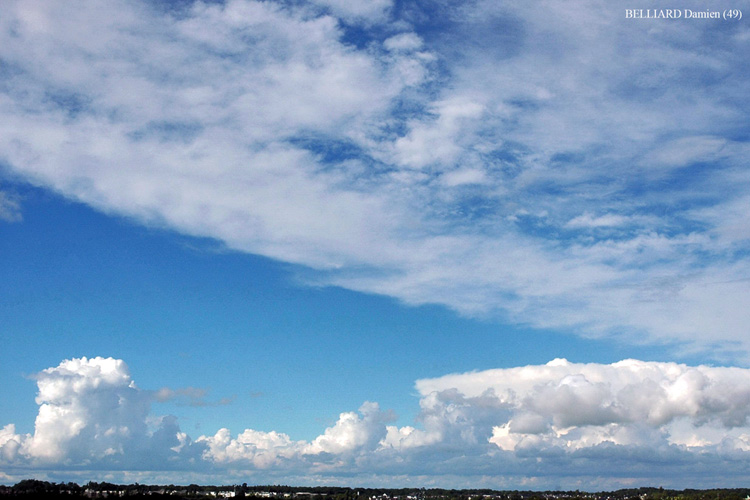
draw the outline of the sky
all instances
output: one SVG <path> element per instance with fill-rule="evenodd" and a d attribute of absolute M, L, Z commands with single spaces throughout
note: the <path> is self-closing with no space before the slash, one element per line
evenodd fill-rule
<path fill-rule="evenodd" d="M 741 0 L 713 20 L 695 14 L 715 11 L 697 2 L 621 6 L 604 0 L 543 1 L 335 0 L 108 0 L 71 5 L 53 0 L 5 0 L 0 21 L 0 396 L 0 484 L 26 479 L 157 483 L 337 485 L 350 486 L 605 490 L 636 486 L 696 488 L 747 486 L 750 461 L 750 102 L 750 28 L 741 16 L 750 6 Z"/>

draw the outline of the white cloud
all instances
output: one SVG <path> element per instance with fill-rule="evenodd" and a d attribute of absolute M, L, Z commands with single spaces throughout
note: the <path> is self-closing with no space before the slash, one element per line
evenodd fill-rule
<path fill-rule="evenodd" d="M 219 4 L 196 2 L 177 15 L 164 14 L 148 3 L 116 1 L 71 10 L 59 2 L 6 2 L 0 25 L 0 55 L 6 68 L 0 93 L 0 160 L 14 174 L 101 209 L 190 234 L 215 238 L 232 248 L 314 268 L 318 282 L 391 295 L 412 304 L 441 303 L 464 314 L 493 316 L 539 327 L 564 329 L 588 336 L 621 335 L 741 356 L 749 347 L 750 310 L 742 305 L 748 294 L 746 199 L 750 178 L 744 166 L 747 104 L 737 100 L 746 81 L 738 63 L 745 39 L 701 23 L 652 24 L 628 22 L 607 1 L 591 0 L 563 3 L 480 2 L 428 11 L 404 9 L 402 20 L 388 2 L 318 2 L 316 6 L 235 0 Z M 0 218 L 18 218 L 17 206 L 0 196 Z M 702 161 L 711 172 L 684 173 Z"/>
<path fill-rule="evenodd" d="M 181 478 L 210 474 L 215 480 L 234 476 L 295 479 L 305 484 L 339 484 L 367 478 L 380 484 L 398 484 L 404 480 L 454 486 L 520 487 L 528 479 L 540 487 L 576 486 L 576 481 L 596 481 L 603 489 L 624 486 L 623 477 L 674 485 L 673 463 L 700 473 L 700 486 L 739 484 L 749 479 L 744 465 L 750 452 L 750 370 L 629 360 L 611 364 L 578 364 L 559 359 L 543 365 L 469 372 L 416 381 L 421 412 L 414 426 L 392 426 L 394 414 L 366 401 L 357 412 L 342 412 L 335 424 L 310 441 L 295 441 L 282 432 L 247 429 L 234 436 L 228 428 L 193 440 L 180 429 L 174 417 L 157 417 L 150 414 L 149 402 L 156 399 L 154 392 L 138 389 L 123 361 L 110 358 L 70 359 L 37 374 L 39 413 L 33 435 L 18 435 L 12 423 L 0 429 L 0 463 L 10 471 L 56 470 L 58 475 L 77 470 L 100 471 L 109 478 L 131 474 L 134 467 L 151 478 L 174 483 L 176 473 Z"/>
<path fill-rule="evenodd" d="M 394 448 L 398 450 L 421 447 L 439 442 L 442 436 L 437 428 L 430 431 L 426 431 L 409 426 L 400 427 L 396 426 L 386 426 L 386 436 L 379 442 L 379 446 L 384 449 Z"/>
<path fill-rule="evenodd" d="M 6 424 L 0 431 L 0 456 L 4 463 L 13 463 L 17 457 L 23 441 L 29 437 L 16 434 L 14 424 Z"/>
<path fill-rule="evenodd" d="M 627 223 L 629 219 L 627 217 L 615 214 L 607 214 L 599 216 L 594 216 L 588 213 L 585 213 L 572 219 L 565 224 L 566 227 L 573 228 L 591 228 L 604 227 L 619 226 Z"/>
<path fill-rule="evenodd" d="M 741 196 L 729 200 L 723 203 L 708 207 L 702 207 L 693 211 L 692 215 L 699 221 L 709 224 L 713 229 L 713 233 L 718 236 L 721 242 L 729 247 L 736 247 L 749 240 L 750 240 L 750 220 L 747 216 L 747 207 L 750 206 L 750 196 Z"/>
<path fill-rule="evenodd" d="M 116 453 L 125 453 L 122 444 L 126 438 L 145 433 L 144 422 L 149 407 L 140 397 L 123 362 L 119 360 L 98 358 L 90 359 L 83 358 L 65 361 L 57 367 L 47 369 L 37 375 L 38 394 L 36 401 L 40 406 L 33 437 L 25 444 L 26 451 L 33 457 L 55 461 L 63 461 L 69 454 L 77 455 L 80 449 L 95 443 L 95 449 L 91 451 L 99 458 Z"/>
<path fill-rule="evenodd" d="M 417 388 L 424 399 L 444 394 L 451 401 L 472 401 L 478 398 L 489 399 L 498 410 L 497 422 L 493 427 L 491 441 L 501 448 L 512 451 L 525 447 L 558 447 L 570 451 L 595 446 L 606 442 L 627 446 L 645 446 L 660 442 L 690 446 L 718 446 L 729 436 L 737 437 L 747 432 L 750 425 L 750 372 L 745 369 L 701 366 L 691 367 L 674 363 L 662 363 L 627 360 L 609 365 L 571 363 L 564 360 L 556 360 L 545 365 L 485 371 L 417 381 Z"/>
<path fill-rule="evenodd" d="M 696 136 L 694 137 L 686 137 L 671 141 L 663 145 L 654 155 L 654 160 L 660 163 L 671 166 L 684 166 L 694 162 L 712 160 L 717 159 L 728 142 L 721 137 L 703 136 Z"/>
<path fill-rule="evenodd" d="M 21 457 L 33 464 L 85 464 L 89 463 L 134 464 L 150 453 L 154 460 L 174 456 L 169 450 L 186 442 L 177 435 L 177 427 L 172 419 L 150 417 L 151 394 L 137 388 L 130 376 L 127 366 L 122 360 L 98 357 L 64 360 L 56 367 L 46 369 L 35 376 L 39 390 L 36 400 L 39 410 L 32 435 L 19 436 L 14 434 L 14 427 L 5 426 L 0 443 L 4 455 L 10 462 Z M 149 425 L 152 420 L 156 425 Z"/>
<path fill-rule="evenodd" d="M 377 403 L 367 402 L 360 407 L 359 412 L 347 412 L 341 413 L 335 425 L 326 429 L 324 433 L 309 442 L 301 441 L 292 441 L 288 435 L 274 431 L 268 432 L 247 429 L 232 439 L 229 429 L 221 429 L 213 436 L 202 436 L 196 440 L 197 444 L 207 444 L 207 448 L 203 454 L 205 459 L 221 463 L 250 463 L 259 468 L 295 468 L 307 462 L 310 467 L 318 468 L 330 462 L 334 465 L 354 454 L 373 451 L 386 432 L 385 423 L 392 419 L 390 412 L 381 412 Z"/>
<path fill-rule="evenodd" d="M 280 464 L 282 460 L 292 458 L 298 455 L 304 444 L 303 442 L 293 442 L 288 435 L 274 431 L 265 432 L 248 429 L 239 434 L 236 438 L 232 438 L 228 429 L 222 428 L 213 437 L 202 436 L 197 439 L 196 443 L 205 443 L 209 446 L 203 454 L 203 458 L 220 463 L 244 461 L 248 461 L 258 468 L 266 468 Z"/>
<path fill-rule="evenodd" d="M 330 8 L 333 14 L 349 22 L 373 22 L 386 20 L 387 15 L 392 6 L 392 0 L 313 0 L 316 4 Z"/>
<path fill-rule="evenodd" d="M 476 127 L 470 122 L 479 120 L 483 111 L 482 105 L 468 98 L 457 98 L 436 103 L 430 112 L 435 116 L 428 122 L 419 121 L 411 124 L 410 131 L 407 135 L 396 140 L 394 147 L 394 162 L 413 168 L 422 168 L 434 163 L 446 165 L 452 165 L 457 159 L 463 149 L 459 143 L 459 138 L 467 129 L 471 130 Z"/>
<path fill-rule="evenodd" d="M 11 222 L 18 222 L 22 220 L 22 216 L 20 208 L 20 203 L 17 197 L 9 193 L 0 190 L 0 221 Z"/>
<path fill-rule="evenodd" d="M 487 180 L 484 171 L 476 169 L 463 169 L 461 170 L 451 171 L 442 176 L 442 182 L 448 187 L 453 187 L 471 184 L 482 184 Z"/>
<path fill-rule="evenodd" d="M 377 403 L 365 402 L 359 410 L 361 416 L 354 412 L 342 413 L 334 426 L 326 429 L 324 433 L 312 441 L 304 450 L 304 454 L 318 454 L 322 453 L 341 454 L 366 446 L 370 447 L 375 443 L 379 442 L 384 432 L 384 423 L 390 420 L 390 416 L 381 412 Z"/>
<path fill-rule="evenodd" d="M 414 33 L 408 32 L 410 33 L 402 33 L 391 37 L 385 40 L 384 43 L 385 48 L 392 51 L 409 51 L 418 49 L 422 47 L 423 43 L 422 39 Z"/>

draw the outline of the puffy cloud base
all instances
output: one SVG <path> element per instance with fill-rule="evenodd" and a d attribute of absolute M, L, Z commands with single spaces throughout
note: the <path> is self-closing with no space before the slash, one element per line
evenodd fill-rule
<path fill-rule="evenodd" d="M 750 450 L 750 370 L 627 360 L 608 365 L 571 363 L 560 359 L 543 365 L 472 372 L 416 381 L 421 411 L 415 426 L 391 426 L 395 416 L 372 402 L 366 402 L 356 412 L 342 412 L 335 424 L 311 441 L 296 441 L 279 431 L 264 432 L 248 428 L 234 437 L 227 428 L 194 440 L 181 430 L 175 417 L 151 415 L 151 403 L 160 400 L 160 391 L 141 390 L 132 379 L 125 361 L 100 357 L 67 360 L 36 375 L 39 409 L 33 434 L 19 435 L 12 423 L 0 428 L 0 462 L 9 481 L 15 475 L 80 478 L 81 474 L 108 479 L 179 482 L 204 477 L 206 481 L 250 479 L 261 483 L 293 478 L 297 484 L 426 485 L 458 487 L 603 489 L 654 483 L 682 487 L 733 486 L 747 481 Z"/>

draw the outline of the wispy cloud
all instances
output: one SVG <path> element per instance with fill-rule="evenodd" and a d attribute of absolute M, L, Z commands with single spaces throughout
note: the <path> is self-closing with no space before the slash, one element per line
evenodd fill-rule
<path fill-rule="evenodd" d="M 0 221 L 9 222 L 19 222 L 23 220 L 20 202 L 17 196 L 7 192 L 0 190 Z"/>
<path fill-rule="evenodd" d="M 207 401 L 206 398 L 209 392 L 208 390 L 203 388 L 187 387 L 174 389 L 167 387 L 163 387 L 154 393 L 153 398 L 159 402 L 166 402 L 175 401 L 179 405 L 185 405 L 194 407 L 217 406 L 229 405 L 236 397 L 223 397 L 216 401 Z"/>
<path fill-rule="evenodd" d="M 8 2 L 0 25 L 1 91 L 0 158 L 15 174 L 103 210 L 222 241 L 229 247 L 303 265 L 317 271 L 312 281 L 393 296 L 412 304 L 439 303 L 469 315 L 484 315 L 587 335 L 622 335 L 716 351 L 747 351 L 748 289 L 747 236 L 747 102 L 742 99 L 747 70 L 747 40 L 736 25 L 697 22 L 653 23 L 625 20 L 622 10 L 604 1 L 518 3 L 476 2 L 456 7 L 435 3 L 394 7 L 390 2 L 289 4 L 234 0 L 223 3 L 194 3 L 177 12 L 164 12 L 145 2 L 115 2 L 71 10 L 57 2 Z"/>

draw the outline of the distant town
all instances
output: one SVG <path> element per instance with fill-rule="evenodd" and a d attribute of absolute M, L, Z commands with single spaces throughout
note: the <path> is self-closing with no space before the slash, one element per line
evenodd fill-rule
<path fill-rule="evenodd" d="M 161 498 L 177 499 L 186 498 L 236 498 L 314 500 L 750 500 L 750 489 L 719 489 L 701 490 L 695 489 L 675 490 L 651 487 L 624 489 L 606 492 L 564 491 L 521 491 L 517 490 L 410 488 L 401 489 L 330 487 L 254 486 L 242 485 L 210 486 L 193 484 L 185 486 L 173 485 L 114 484 L 106 482 L 91 482 L 81 485 L 74 483 L 58 483 L 29 479 L 10 486 L 0 486 L 0 497 L 27 498 L 126 498 L 133 500 L 140 498 L 156 499 Z"/>

